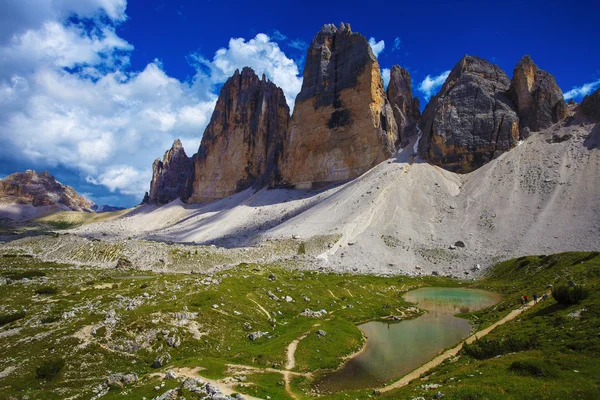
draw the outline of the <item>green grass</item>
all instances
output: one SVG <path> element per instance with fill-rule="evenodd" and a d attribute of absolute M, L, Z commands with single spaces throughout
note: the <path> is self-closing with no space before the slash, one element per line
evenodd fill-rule
<path fill-rule="evenodd" d="M 531 256 L 507 261 L 499 264 L 482 279 L 476 282 L 475 286 L 505 294 L 505 300 L 493 309 L 467 314 L 478 326 L 486 326 L 520 305 L 519 297 L 526 294 L 531 298 L 534 292 L 540 295 L 548 291 L 547 286 L 552 285 L 556 288 L 571 282 L 583 287 L 589 292 L 589 297 L 582 300 L 580 304 L 566 305 L 559 304 L 551 297 L 539 303 L 516 319 L 501 326 L 470 347 L 480 349 L 481 353 L 464 350 L 458 359 L 444 363 L 426 375 L 425 380 L 417 379 L 406 387 L 384 394 L 381 398 L 398 399 L 422 396 L 429 398 L 439 390 L 444 394 L 444 399 L 523 399 L 544 398 L 595 399 L 600 398 L 600 316 L 600 255 L 595 253 L 566 253 L 547 256 Z M 420 387 L 426 383 L 434 383 L 443 385 L 434 392 L 425 390 Z M 578 318 L 574 312 L 583 309 Z"/>
<path fill-rule="evenodd" d="M 26 277 L 33 282 L 17 280 L 0 288 L 1 317 L 16 315 L 17 310 L 27 310 L 27 318 L 15 319 L 0 328 L 0 332 L 16 332 L 0 339 L 0 372 L 11 366 L 18 368 L 0 382 L 0 397 L 59 399 L 72 397 L 91 398 L 91 389 L 102 383 L 111 372 L 137 373 L 141 380 L 131 387 L 111 389 L 103 399 L 134 399 L 156 397 L 177 383 L 170 381 L 158 392 L 153 389 L 161 380 L 152 373 L 183 367 L 192 368 L 201 367 L 200 375 L 213 380 L 235 375 L 227 364 L 281 370 L 286 363 L 286 349 L 290 342 L 306 334 L 297 347 L 295 372 L 311 372 L 316 377 L 327 371 L 338 368 L 346 356 L 361 348 L 365 340 L 356 325 L 361 322 L 389 317 L 410 306 L 402 297 L 405 292 L 423 286 L 466 286 L 504 293 L 502 302 L 489 309 L 463 315 L 478 329 L 487 326 L 520 306 L 519 297 L 545 293 L 549 284 L 558 287 L 571 281 L 589 291 L 589 296 L 576 305 L 560 305 L 551 297 L 476 343 L 484 357 L 463 351 L 459 358 L 443 364 L 428 374 L 426 382 L 418 379 L 405 388 L 383 394 L 381 398 L 399 399 L 423 396 L 429 399 L 439 390 L 448 399 L 599 398 L 600 370 L 600 258 L 597 253 L 567 253 L 549 256 L 531 256 L 500 263 L 479 281 L 467 283 L 440 277 L 381 277 L 292 270 L 281 265 L 245 264 L 211 275 L 219 284 L 206 284 L 206 274 L 157 274 L 149 280 L 114 279 L 114 271 L 44 262 L 19 256 L 2 258 L 1 275 Z M 235 391 L 262 398 L 287 399 L 280 372 L 246 373 L 247 381 Z M 44 361 L 64 359 L 66 363 L 52 379 L 37 379 L 37 371 Z M 295 376 L 291 386 L 300 399 L 310 398 L 311 379 Z M 373 394 L 370 390 L 334 394 L 323 399 L 366 399 Z M 157 370 L 150 367 L 157 355 L 168 352 L 173 359 L 164 367 Z M 307 318 L 299 314 L 306 308 L 328 310 L 324 319 Z M 118 318 L 113 326 L 107 326 L 104 321 L 109 310 L 116 310 Z M 248 332 L 268 332 L 268 336 L 254 341 L 248 340 Z M 169 347 L 166 340 L 176 334 L 182 341 L 178 348 Z M 57 289 L 51 296 L 36 296 L 34 291 L 46 288 Z M 442 384 L 435 392 L 420 388 L 425 382 Z M 282 299 L 290 295 L 292 302 L 271 300 L 268 291 Z M 177 318 L 184 312 L 191 314 L 187 322 Z M 326 330 L 327 336 L 317 338 L 317 329 Z M 251 331 L 244 328 L 245 322 L 251 325 Z M 274 273 L 278 280 L 268 279 Z"/>

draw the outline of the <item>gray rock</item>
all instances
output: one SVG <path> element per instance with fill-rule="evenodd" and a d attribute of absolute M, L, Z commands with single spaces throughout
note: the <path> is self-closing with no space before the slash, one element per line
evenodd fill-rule
<path fill-rule="evenodd" d="M 177 375 L 171 370 L 169 370 L 165 376 L 165 379 L 169 380 L 173 380 L 177 379 Z"/>
<path fill-rule="evenodd" d="M 252 341 L 254 341 L 263 337 L 267 335 L 267 333 L 266 332 L 256 331 L 257 332 L 250 333 L 248 336 L 248 338 Z"/>
<path fill-rule="evenodd" d="M 171 356 L 167 353 L 164 354 L 159 356 L 153 361 L 152 368 L 160 368 L 164 366 L 170 362 L 171 360 Z"/>
<path fill-rule="evenodd" d="M 323 337 L 327 335 L 326 331 L 319 329 L 316 333 L 317 337 Z"/>
<path fill-rule="evenodd" d="M 499 67 L 477 57 L 465 56 L 452 70 L 440 92 L 430 100 L 419 123 L 423 135 L 419 143 L 419 154 L 425 159 L 450 171 L 465 173 L 475 170 L 516 145 L 519 139 L 519 119 L 514 105 L 510 97 L 510 79 Z"/>
<path fill-rule="evenodd" d="M 417 134 L 417 124 L 420 117 L 420 106 L 418 98 L 412 96 L 411 77 L 407 70 L 395 64 L 391 69 L 390 74 L 390 79 L 387 90 L 387 97 L 391 105 L 398 129 L 398 140 L 396 147 L 400 145 L 405 146 L 408 142 L 408 138 Z"/>
<path fill-rule="evenodd" d="M 160 396 L 153 398 L 153 400 L 176 400 L 178 397 L 178 390 L 176 389 L 171 389 L 169 390 Z"/>
<path fill-rule="evenodd" d="M 580 106 L 583 113 L 600 121 L 600 88 L 593 93 L 589 95 L 585 96 Z"/>
<path fill-rule="evenodd" d="M 147 198 L 144 199 L 143 203 L 160 204 L 166 204 L 182 196 L 186 189 L 186 181 L 193 173 L 193 163 L 192 158 L 187 156 L 180 140 L 176 139 L 170 150 L 164 153 L 163 160 L 157 159 L 153 162 L 153 174 L 149 193 Z"/>
<path fill-rule="evenodd" d="M 511 92 L 513 100 L 517 108 L 520 121 L 521 136 L 524 138 L 530 134 L 523 129 L 535 132 L 547 128 L 566 117 L 567 113 L 567 106 L 564 100 L 563 94 L 554 77 L 546 71 L 540 70 L 527 54 L 519 62 L 514 70 L 513 77 L 511 83 Z"/>

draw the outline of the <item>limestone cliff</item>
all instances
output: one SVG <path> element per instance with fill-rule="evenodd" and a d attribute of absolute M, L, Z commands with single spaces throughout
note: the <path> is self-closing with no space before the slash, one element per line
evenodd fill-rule
<path fill-rule="evenodd" d="M 548 72 L 541 70 L 537 66 L 527 54 L 519 62 L 515 68 L 511 84 L 511 91 L 513 100 L 517 108 L 520 121 L 521 136 L 527 137 L 530 132 L 535 132 L 547 128 L 553 124 L 563 119 L 567 116 L 567 106 L 564 100 L 562 91 L 557 84 L 554 77 Z"/>
<path fill-rule="evenodd" d="M 25 172 L 20 172 L 14 173 L 0 180 L 0 203 L 13 203 L 25 205 L 30 204 L 36 207 L 43 206 L 58 205 L 68 210 L 77 211 L 93 212 L 95 204 L 90 200 L 78 194 L 72 187 L 63 185 L 47 172 L 39 173 L 32 170 L 28 170 Z"/>
<path fill-rule="evenodd" d="M 398 141 L 397 146 L 401 144 L 403 146 L 407 144 L 409 137 L 414 136 L 417 132 L 416 127 L 420 117 L 420 104 L 417 97 L 413 97 L 412 92 L 411 76 L 407 70 L 395 64 L 391 69 L 390 74 L 390 79 L 387 90 L 387 97 L 392 107 L 395 120 L 398 127 Z"/>
<path fill-rule="evenodd" d="M 289 110 L 283 91 L 263 76 L 261 80 L 251 68 L 244 68 L 241 72 L 237 71 L 223 86 L 210 122 L 204 133 L 198 153 L 193 158 L 193 173 L 186 197 L 186 202 L 203 202 L 226 197 L 257 184 L 266 184 L 273 177 L 278 176 L 277 163 L 289 121 Z"/>
<path fill-rule="evenodd" d="M 144 202 L 156 204 L 165 204 L 183 196 L 186 190 L 186 182 L 191 177 L 193 170 L 193 163 L 191 158 L 187 156 L 180 140 L 176 139 L 169 151 L 165 152 L 162 162 L 160 159 L 156 159 L 153 164 L 153 174 L 149 193 L 147 198 L 144 199 Z"/>
<path fill-rule="evenodd" d="M 391 106 L 386 98 L 378 62 L 367 41 L 362 35 L 352 32 L 350 25 L 341 23 L 337 28 L 333 25 L 325 25 L 314 38 L 307 53 L 302 89 L 296 100 L 291 125 L 286 138 L 284 151 L 281 161 L 281 174 L 275 183 L 305 188 L 330 182 L 342 181 L 355 178 L 395 153 L 397 137 L 397 129 Z"/>
<path fill-rule="evenodd" d="M 519 139 L 519 119 L 515 108 L 510 98 L 510 79 L 499 67 L 477 57 L 465 56 L 453 69 L 438 94 L 430 100 L 419 123 L 423 133 L 419 146 L 419 154 L 427 160 L 448 170 L 463 173 L 469 172 L 483 165 L 500 154 L 514 147 Z"/>
<path fill-rule="evenodd" d="M 580 106 L 583 113 L 596 119 L 600 121 L 600 89 L 597 89 L 594 93 L 585 96 Z"/>

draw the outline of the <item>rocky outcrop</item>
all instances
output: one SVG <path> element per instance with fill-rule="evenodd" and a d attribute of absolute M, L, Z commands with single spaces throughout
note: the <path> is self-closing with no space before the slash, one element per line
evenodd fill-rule
<path fill-rule="evenodd" d="M 325 25 L 314 38 L 307 53 L 302 89 L 297 97 L 281 163 L 279 178 L 274 183 L 304 188 L 355 178 L 395 153 L 397 137 L 397 128 L 391 107 L 385 94 L 379 65 L 367 41 L 362 35 L 352 32 L 350 25 L 341 23 L 337 28 L 333 25 Z"/>
<path fill-rule="evenodd" d="M 540 131 L 563 119 L 567 116 L 567 106 L 564 100 L 563 94 L 556 82 L 554 77 L 549 73 L 540 69 L 527 54 L 519 62 L 515 68 L 511 84 L 511 91 L 512 97 L 518 111 L 520 122 L 521 137 L 526 137 L 532 132 Z"/>
<path fill-rule="evenodd" d="M 580 106 L 583 113 L 596 119 L 600 121 L 600 89 L 597 89 L 595 92 L 589 95 L 585 96 Z"/>
<path fill-rule="evenodd" d="M 408 139 L 417 133 L 417 126 L 420 116 L 420 104 L 417 97 L 413 97 L 412 92 L 411 78 L 409 72 L 405 69 L 395 64 L 391 69 L 390 74 L 390 79 L 386 93 L 393 110 L 394 118 L 398 128 L 398 140 L 396 147 L 400 145 L 404 146 L 408 143 Z"/>
<path fill-rule="evenodd" d="M 223 86 L 210 122 L 204 133 L 198 153 L 194 157 L 193 176 L 186 197 L 188 202 L 203 202 L 226 197 L 252 186 L 269 183 L 270 177 L 278 176 L 277 163 L 289 121 L 289 110 L 283 91 L 263 76 L 261 80 L 251 68 L 244 68 L 241 72 L 237 71 Z"/>
<path fill-rule="evenodd" d="M 452 70 L 441 90 L 428 104 L 420 121 L 420 125 L 423 135 L 419 144 L 419 153 L 425 159 L 448 170 L 463 173 L 469 172 L 483 165 L 516 145 L 519 139 L 519 119 L 510 97 L 510 79 L 499 67 L 477 57 L 465 56 Z"/>
<path fill-rule="evenodd" d="M 17 172 L 6 177 L 0 181 L 0 201 L 3 203 L 13 203 L 25 205 L 33 205 L 34 207 L 55 205 L 59 205 L 68 210 L 77 211 L 93 212 L 95 204 L 90 200 L 78 194 L 72 187 L 63 185 L 47 172 L 39 173 L 32 170 L 28 170 L 25 172 Z"/>
<path fill-rule="evenodd" d="M 176 139 L 169 151 L 165 152 L 162 162 L 160 159 L 156 159 L 153 164 L 153 175 L 148 196 L 144 201 L 154 204 L 165 204 L 170 202 L 183 196 L 186 191 L 188 179 L 192 176 L 193 170 L 193 163 L 191 158 L 187 156 L 180 140 Z"/>

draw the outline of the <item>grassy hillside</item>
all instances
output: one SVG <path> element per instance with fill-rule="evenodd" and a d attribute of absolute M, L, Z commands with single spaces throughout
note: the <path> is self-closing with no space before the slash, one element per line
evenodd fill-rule
<path fill-rule="evenodd" d="M 162 380 L 169 369 L 210 379 L 231 378 L 227 381 L 238 392 L 262 398 L 290 399 L 284 380 L 287 345 L 307 334 L 298 344 L 290 385 L 297 399 L 308 398 L 312 380 L 326 369 L 338 368 L 344 357 L 360 349 L 365 340 L 355 324 L 362 321 L 398 316 L 413 317 L 420 313 L 401 298 L 406 291 L 422 286 L 468 286 L 464 283 L 439 277 L 380 277 L 291 270 L 278 265 L 241 264 L 236 268 L 213 274 L 156 274 L 123 270 L 107 270 L 41 262 L 31 258 L 7 254 L 0 258 L 0 398 L 61 399 L 79 395 L 86 399 L 107 390 L 102 399 L 151 399 L 181 384 L 174 380 Z M 588 288 L 590 296 L 577 305 L 561 306 L 551 297 L 486 336 L 469 355 L 464 352 L 403 388 L 379 395 L 391 399 L 433 398 L 439 390 L 446 399 L 600 398 L 600 317 L 600 256 L 596 253 L 568 253 L 551 256 L 527 257 L 500 263 L 482 279 L 468 285 L 506 294 L 504 301 L 489 309 L 463 315 L 480 330 L 518 307 L 521 294 L 544 293 L 549 283 L 556 287 L 569 281 Z M 108 375 L 115 373 L 137 373 L 139 380 L 125 385 L 106 386 Z M 324 396 L 328 399 L 366 399 L 373 396 L 372 390 Z M 300 314 L 306 309 L 328 311 L 318 319 Z M 156 369 L 155 360 L 167 354 L 171 357 Z M 185 389 L 180 393 L 188 399 L 201 398 Z M 253 341 L 247 335 L 261 331 L 265 335 Z M 317 339 L 316 332 L 322 328 L 328 335 Z"/>
<path fill-rule="evenodd" d="M 112 220 L 122 216 L 133 210 L 131 209 L 127 209 L 118 211 L 99 213 L 77 212 L 73 211 L 64 211 L 55 213 L 35 220 L 35 222 L 43 224 L 48 226 L 52 229 L 68 229 L 87 224 L 92 223 Z"/>
<path fill-rule="evenodd" d="M 565 253 L 556 255 L 524 257 L 500 263 L 477 283 L 479 287 L 507 294 L 505 301 L 494 309 L 466 315 L 477 325 L 484 326 L 497 319 L 508 309 L 519 307 L 519 296 L 546 293 L 548 284 L 556 287 L 572 282 L 577 285 L 583 285 L 591 295 L 579 304 L 567 306 L 560 305 L 551 297 L 522 314 L 519 318 L 499 327 L 475 345 L 476 349 L 495 348 L 486 356 L 473 352 L 477 357 L 469 356 L 463 351 L 459 358 L 445 363 L 424 377 L 413 382 L 407 387 L 385 394 L 382 398 L 398 399 L 419 397 L 431 398 L 439 392 L 443 393 L 445 399 L 596 399 L 600 398 L 600 258 L 599 253 Z M 529 342 L 532 348 L 520 350 L 510 349 L 509 340 L 522 343 Z M 427 385 L 442 385 L 438 388 L 426 390 Z"/>

